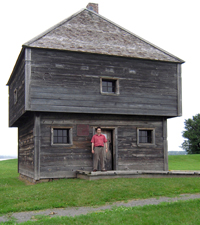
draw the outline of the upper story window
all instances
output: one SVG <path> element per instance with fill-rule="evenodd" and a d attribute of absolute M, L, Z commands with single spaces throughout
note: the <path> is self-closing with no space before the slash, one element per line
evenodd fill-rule
<path fill-rule="evenodd" d="M 143 144 L 155 144 L 155 129 L 153 128 L 138 128 L 137 131 L 137 143 L 138 145 Z"/>
<path fill-rule="evenodd" d="M 53 145 L 58 144 L 65 145 L 72 144 L 72 129 L 70 128 L 52 128 L 52 143 Z"/>
<path fill-rule="evenodd" d="M 112 94 L 110 95 L 115 94 L 113 95 L 119 94 L 119 81 L 118 79 L 108 78 L 101 78 L 100 83 L 100 90 L 101 94 Z"/>
<path fill-rule="evenodd" d="M 115 93 L 116 87 L 116 81 L 114 80 L 110 80 L 102 79 L 102 92 Z"/>

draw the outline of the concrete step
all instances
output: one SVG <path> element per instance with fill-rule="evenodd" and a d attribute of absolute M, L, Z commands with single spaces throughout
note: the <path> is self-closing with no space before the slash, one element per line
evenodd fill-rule
<path fill-rule="evenodd" d="M 122 178 L 161 178 L 180 177 L 192 177 L 199 176 L 200 178 L 200 171 L 174 171 L 176 170 L 170 171 L 163 171 L 143 170 L 128 170 L 124 171 L 120 170 L 115 170 L 103 172 L 99 171 L 95 172 L 91 171 L 76 170 L 77 178 L 89 180 L 105 179 Z"/>

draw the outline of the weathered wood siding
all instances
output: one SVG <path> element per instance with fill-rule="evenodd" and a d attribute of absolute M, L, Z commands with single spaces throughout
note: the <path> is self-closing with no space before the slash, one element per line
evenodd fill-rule
<path fill-rule="evenodd" d="M 75 170 L 92 170 L 92 162 L 91 145 L 90 141 L 92 136 L 92 127 L 90 127 L 90 135 L 85 137 L 77 136 L 76 124 L 78 123 L 75 115 L 74 120 L 72 115 L 62 114 L 41 114 L 41 139 L 40 144 L 41 142 L 40 149 L 40 177 L 43 178 L 71 177 L 76 177 Z M 73 136 L 72 138 L 73 142 L 72 146 L 51 145 L 51 127 L 62 128 L 71 127 Z"/>
<path fill-rule="evenodd" d="M 17 66 L 16 67 L 13 75 L 9 85 L 9 126 L 13 126 L 14 122 L 25 112 L 25 64 L 24 55 L 23 55 L 20 60 Z M 14 100 L 14 93 L 15 89 L 17 92 L 17 100 L 15 104 Z"/>
<path fill-rule="evenodd" d="M 139 118 L 138 121 L 132 121 L 126 124 L 126 126 L 123 125 L 118 127 L 118 170 L 164 170 L 164 153 L 163 130 L 163 124 L 162 119 L 154 119 L 148 118 L 148 120 L 144 118 Z M 137 145 L 137 128 L 155 128 L 155 145 L 147 144 L 141 144 Z"/>
<path fill-rule="evenodd" d="M 41 111 L 64 112 L 99 113 L 109 114 L 153 115 L 152 116 L 178 116 L 177 63 L 172 63 L 132 59 L 119 57 L 71 52 L 40 49 L 31 49 L 31 59 L 30 97 L 30 106 L 26 110 Z M 112 77 L 119 79 L 120 95 L 102 95 L 100 92 L 100 77 Z"/>
<path fill-rule="evenodd" d="M 99 126 L 106 128 L 112 127 L 118 129 L 116 149 L 118 149 L 116 153 L 117 157 L 116 164 L 116 170 L 133 170 L 131 169 L 140 170 L 165 170 L 166 168 L 164 164 L 164 143 L 163 136 L 165 135 L 163 132 L 163 119 L 160 117 L 127 116 L 98 115 L 78 114 L 48 113 L 41 113 L 40 120 L 41 121 L 40 128 L 40 178 L 75 177 L 75 170 L 92 170 L 92 166 L 91 139 L 93 135 L 93 128 Z M 70 146 L 54 145 L 56 146 L 51 145 L 51 127 L 71 127 L 73 134 L 73 144 Z M 155 145 L 139 146 L 137 144 L 137 128 L 155 128 Z M 90 128 L 89 129 L 89 136 L 77 136 L 77 124 L 88 124 Z"/>
<path fill-rule="evenodd" d="M 19 165 L 18 172 L 21 174 L 25 175 L 29 177 L 34 178 L 34 137 L 33 133 L 34 125 L 34 119 L 33 117 L 29 117 L 31 118 L 27 120 L 22 122 L 21 124 L 18 128 L 18 167 Z"/>

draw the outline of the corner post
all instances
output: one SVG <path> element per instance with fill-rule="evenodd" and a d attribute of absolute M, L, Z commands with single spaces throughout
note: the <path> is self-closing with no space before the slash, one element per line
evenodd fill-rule
<path fill-rule="evenodd" d="M 41 138 L 40 129 L 40 115 L 36 113 L 34 117 L 34 178 L 35 180 L 39 180 L 40 178 L 40 136 Z"/>
<path fill-rule="evenodd" d="M 177 93 L 178 91 L 177 96 L 177 104 L 178 102 L 177 107 L 177 114 L 178 116 L 182 116 L 182 84 L 181 69 L 181 64 L 177 64 Z"/>
<path fill-rule="evenodd" d="M 168 147 L 167 132 L 167 119 L 165 118 L 163 118 L 163 139 L 164 155 L 164 171 L 168 171 Z"/>
<path fill-rule="evenodd" d="M 114 137 L 115 143 L 115 148 L 114 163 L 114 169 L 117 170 L 118 170 L 118 130 L 117 126 L 114 130 L 115 139 Z"/>
<path fill-rule="evenodd" d="M 31 49 L 27 48 L 25 50 L 25 110 L 28 110 L 30 107 L 30 92 L 29 94 L 30 87 L 31 71 Z"/>

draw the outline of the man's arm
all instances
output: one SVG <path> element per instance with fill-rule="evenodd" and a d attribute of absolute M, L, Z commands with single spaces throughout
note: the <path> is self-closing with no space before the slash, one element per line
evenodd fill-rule
<path fill-rule="evenodd" d="M 94 143 L 92 143 L 92 153 L 94 153 Z"/>
<path fill-rule="evenodd" d="M 107 142 L 105 142 L 106 152 L 108 152 Z"/>

